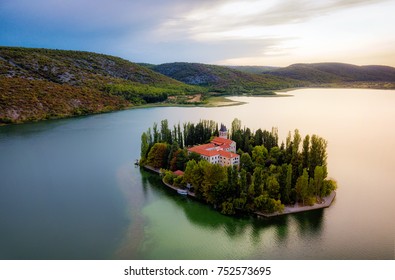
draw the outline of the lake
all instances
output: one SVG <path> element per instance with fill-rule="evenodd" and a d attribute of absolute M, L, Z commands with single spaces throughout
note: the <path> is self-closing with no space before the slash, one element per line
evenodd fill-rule
<path fill-rule="evenodd" d="M 395 218 L 395 91 L 351 89 L 302 89 L 290 92 L 291 97 L 235 97 L 231 99 L 248 102 L 244 105 L 214 108 L 165 107 L 136 109 L 85 117 L 0 127 L 0 259 L 279 259 L 395 259 Z M 288 132 L 298 128 L 302 136 L 316 134 L 328 140 L 328 175 L 338 181 L 337 197 L 330 208 L 269 219 L 239 218 L 224 216 L 205 205 L 175 194 L 164 187 L 157 176 L 134 166 L 134 162 L 140 155 L 140 134 L 166 117 L 171 125 L 190 121 L 195 122 L 201 119 L 211 119 L 229 126 L 234 118 L 240 119 L 244 125 L 253 129 L 278 127 L 280 142 L 284 141 Z"/>

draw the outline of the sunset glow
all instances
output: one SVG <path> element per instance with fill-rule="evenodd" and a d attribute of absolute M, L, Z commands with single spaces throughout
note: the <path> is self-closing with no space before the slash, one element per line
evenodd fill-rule
<path fill-rule="evenodd" d="M 57 0 L 53 1 L 37 0 L 3 0 L 0 5 L 0 45 L 84 50 L 111 54 L 123 57 L 132 61 L 154 63 L 180 61 L 222 64 L 285 66 L 301 62 L 324 62 L 331 61 L 349 63 L 360 65 L 373 64 L 381 64 L 395 66 L 395 39 L 393 10 L 395 12 L 395 0 L 315 1 L 256 0 L 252 1 L 229 0 L 211 1 L 151 0 L 147 1 L 105 0 Z"/>

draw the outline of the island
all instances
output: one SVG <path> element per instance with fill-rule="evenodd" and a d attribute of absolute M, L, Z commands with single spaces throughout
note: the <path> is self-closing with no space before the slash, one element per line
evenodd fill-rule
<path fill-rule="evenodd" d="M 188 194 L 193 197 L 212 206 L 223 214 L 230 215 L 245 213 L 268 217 L 328 207 L 334 198 L 337 185 L 336 181 L 328 178 L 327 163 L 327 141 L 317 135 L 306 135 L 303 139 L 296 128 L 293 133 L 289 132 L 285 142 L 279 144 L 278 129 L 273 127 L 271 131 L 259 129 L 255 131 L 242 126 L 240 120 L 234 119 L 229 133 L 225 125 L 219 125 L 211 120 L 202 120 L 195 124 L 190 122 L 176 125 L 171 129 L 166 119 L 161 121 L 160 126 L 156 123 L 141 135 L 141 156 L 139 164 L 148 169 L 160 173 L 166 186 L 172 188 L 182 194 Z"/>

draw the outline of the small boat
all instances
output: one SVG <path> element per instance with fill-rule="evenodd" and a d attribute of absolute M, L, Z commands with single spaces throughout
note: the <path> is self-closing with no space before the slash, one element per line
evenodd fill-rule
<path fill-rule="evenodd" d="M 139 165 L 139 160 L 137 158 L 134 164 L 137 165 L 135 166 Z"/>
<path fill-rule="evenodd" d="M 183 189 L 178 189 L 177 192 L 178 194 L 183 195 L 187 195 L 188 193 L 188 191 Z"/>

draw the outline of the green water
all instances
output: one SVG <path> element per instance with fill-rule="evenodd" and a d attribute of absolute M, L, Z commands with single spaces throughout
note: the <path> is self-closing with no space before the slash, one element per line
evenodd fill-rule
<path fill-rule="evenodd" d="M 392 200 L 395 196 L 394 164 L 395 122 L 395 92 L 368 90 L 300 90 L 293 92 L 296 96 L 287 98 L 235 98 L 249 103 L 243 106 L 215 108 L 160 108 L 138 109 L 86 117 L 13 126 L 0 127 L 0 259 L 394 259 L 394 221 L 395 205 Z M 157 176 L 135 167 L 133 163 L 139 155 L 141 133 L 154 123 L 166 117 L 171 124 L 202 119 L 211 119 L 229 126 L 235 116 L 252 129 L 279 127 L 280 139 L 284 140 L 288 131 L 298 127 L 302 135 L 316 133 L 329 140 L 328 157 L 329 176 L 338 180 L 339 188 L 333 205 L 327 209 L 269 219 L 239 218 L 223 216 L 206 205 L 175 194 L 164 187 Z"/>

